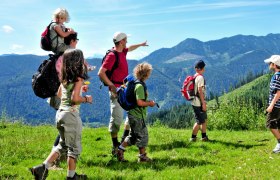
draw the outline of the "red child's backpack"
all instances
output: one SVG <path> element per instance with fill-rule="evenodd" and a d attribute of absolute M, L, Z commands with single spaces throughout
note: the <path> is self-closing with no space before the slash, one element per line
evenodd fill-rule
<path fill-rule="evenodd" d="M 55 22 L 51 22 L 42 33 L 41 35 L 41 39 L 40 44 L 41 48 L 46 51 L 51 51 L 52 49 L 52 40 L 54 40 L 50 38 L 50 27 L 52 23 L 56 23 Z M 56 37 L 54 39 L 58 37 L 56 35 Z"/>
<path fill-rule="evenodd" d="M 183 85 L 181 89 L 182 95 L 183 96 L 187 99 L 186 100 L 190 101 L 194 99 L 196 95 L 195 92 L 195 78 L 201 74 L 197 74 L 193 76 L 187 76 L 183 83 Z"/>

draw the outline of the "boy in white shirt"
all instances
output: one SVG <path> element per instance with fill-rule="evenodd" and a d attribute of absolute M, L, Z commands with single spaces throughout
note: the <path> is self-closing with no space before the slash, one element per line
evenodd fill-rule
<path fill-rule="evenodd" d="M 205 97 L 206 94 L 205 81 L 203 74 L 205 71 L 205 64 L 203 60 L 200 60 L 195 63 L 195 70 L 196 72 L 195 77 L 196 75 L 195 82 L 195 92 L 196 96 L 195 97 L 192 101 L 191 103 L 193 107 L 195 116 L 196 122 L 193 127 L 192 136 L 190 140 L 190 141 L 195 142 L 197 138 L 197 134 L 200 128 L 202 132 L 202 141 L 207 141 L 209 140 L 206 134 L 207 120 L 207 112 L 206 114 L 207 109 Z"/>

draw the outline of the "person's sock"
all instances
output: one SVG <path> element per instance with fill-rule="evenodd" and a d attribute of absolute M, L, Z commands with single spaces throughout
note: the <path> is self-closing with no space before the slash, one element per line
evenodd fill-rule
<path fill-rule="evenodd" d="M 124 151 L 125 151 L 125 147 L 124 147 L 121 145 L 120 144 L 118 148 Z"/>
<path fill-rule="evenodd" d="M 52 163 L 49 163 L 49 162 L 45 160 L 45 161 L 42 163 L 46 165 L 44 166 L 48 169 L 51 167 Z"/>
<path fill-rule="evenodd" d="M 202 133 L 202 138 L 203 138 L 207 137 L 206 133 Z"/>
<path fill-rule="evenodd" d="M 121 141 L 121 144 L 129 134 L 130 130 L 124 130 Z"/>
<path fill-rule="evenodd" d="M 116 138 L 112 138 L 113 145 L 114 147 L 118 147 L 120 143 L 118 141 L 117 136 Z"/>
<path fill-rule="evenodd" d="M 197 135 L 192 134 L 192 137 L 193 139 L 196 138 Z"/>
<path fill-rule="evenodd" d="M 68 170 L 67 173 L 67 177 L 72 177 L 70 178 L 74 177 L 75 173 L 75 170 Z"/>

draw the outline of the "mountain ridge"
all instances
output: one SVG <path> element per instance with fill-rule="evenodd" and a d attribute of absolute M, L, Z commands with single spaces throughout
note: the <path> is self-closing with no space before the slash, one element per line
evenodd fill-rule
<path fill-rule="evenodd" d="M 207 93 L 213 93 L 218 95 L 229 90 L 230 87 L 235 85 L 244 77 L 250 73 L 256 74 L 267 70 L 267 65 L 262 61 L 274 54 L 280 54 L 280 44 L 275 43 L 280 39 L 280 34 L 269 34 L 265 36 L 240 35 L 204 42 L 192 38 L 188 38 L 171 48 L 162 48 L 153 52 L 149 55 L 138 61 L 128 60 L 130 74 L 137 63 L 146 61 L 152 64 L 154 69 L 151 76 L 147 81 L 148 90 L 150 99 L 155 99 L 160 105 L 162 109 L 167 109 L 179 104 L 184 103 L 184 99 L 181 97 L 180 88 L 185 77 L 190 74 L 194 74 L 194 62 L 198 59 L 203 59 L 206 63 L 206 69 L 205 76 L 207 84 Z M 44 99 L 37 98 L 34 94 L 31 88 L 31 78 L 33 73 L 35 73 L 39 65 L 48 56 L 24 55 L 9 55 L 0 57 L 1 64 L 0 69 L 0 95 L 1 100 L 0 105 L 1 111 L 6 110 L 9 115 L 13 116 L 22 117 L 28 122 L 36 124 L 37 119 L 44 119 L 49 123 L 53 122 L 55 111 L 50 110 Z M 109 117 L 109 100 L 107 88 L 99 88 L 100 82 L 96 71 L 90 72 L 91 80 L 90 92 L 94 98 L 94 103 L 90 106 L 85 106 L 81 109 L 82 119 L 89 122 L 107 124 Z M 91 64 L 99 68 L 101 64 L 101 58 L 86 59 Z M 157 111 L 157 108 L 149 108 L 149 112 Z"/>

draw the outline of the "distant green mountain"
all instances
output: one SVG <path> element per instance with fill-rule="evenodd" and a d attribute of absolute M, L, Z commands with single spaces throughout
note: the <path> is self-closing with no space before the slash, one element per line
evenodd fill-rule
<path fill-rule="evenodd" d="M 266 36 L 247 36 L 239 35 L 222 39 L 204 42 L 194 39 L 187 39 L 172 48 L 163 48 L 155 51 L 139 61 L 129 61 L 129 69 L 131 73 L 137 63 L 146 61 L 152 64 L 154 69 L 150 78 L 147 83 L 149 94 L 149 98 L 157 101 L 160 105 L 162 110 L 177 106 L 185 102 L 181 96 L 180 89 L 183 81 L 187 75 L 194 73 L 193 63 L 199 59 L 203 59 L 206 63 L 206 71 L 205 75 L 208 93 L 219 95 L 234 87 L 238 82 L 249 74 L 258 74 L 267 71 L 267 66 L 262 61 L 274 54 L 280 54 L 280 34 L 270 34 Z M 32 75 L 46 56 L 24 55 L 2 55 L 0 58 L 1 67 L 0 65 L 0 107 L 2 111 L 6 111 L 9 116 L 18 118 L 21 117 L 26 122 L 33 124 L 54 122 L 55 111 L 50 108 L 43 99 L 36 97 L 31 88 L 31 79 Z M 83 120 L 97 125 L 102 124 L 107 124 L 109 120 L 109 106 L 108 91 L 106 87 L 101 89 L 99 87 L 99 79 L 97 75 L 97 70 L 90 73 L 91 79 L 90 92 L 94 98 L 94 103 L 91 105 L 83 105 L 81 111 Z M 88 59 L 90 64 L 95 65 L 99 68 L 101 63 L 101 58 Z M 158 108 L 149 108 L 149 112 L 153 112 L 158 111 Z"/>
<path fill-rule="evenodd" d="M 253 72 L 254 74 L 267 69 L 267 68 L 263 62 L 263 60 L 269 57 L 273 54 L 280 54 L 280 47 L 279 43 L 280 38 L 280 34 L 269 34 L 266 36 L 238 35 L 231 37 L 216 40 L 204 42 L 194 39 L 189 38 L 181 42 L 177 45 L 171 48 L 163 48 L 155 51 L 146 57 L 140 60 L 142 61 L 146 61 L 156 65 L 160 68 L 162 72 L 168 75 L 171 74 L 174 79 L 183 80 L 187 74 L 194 73 L 193 68 L 194 62 L 199 59 L 203 59 L 206 63 L 206 79 L 207 77 L 208 90 L 212 92 L 216 92 L 220 93 L 224 91 L 227 91 L 230 86 L 235 84 L 242 77 L 246 76 L 249 72 Z M 224 77 L 222 81 L 220 81 L 220 76 Z"/>

